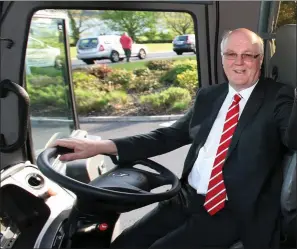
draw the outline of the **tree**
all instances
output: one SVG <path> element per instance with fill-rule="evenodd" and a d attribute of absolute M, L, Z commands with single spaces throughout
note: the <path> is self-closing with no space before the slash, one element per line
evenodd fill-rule
<path fill-rule="evenodd" d="M 295 1 L 282 1 L 280 7 L 280 9 L 277 22 L 277 28 L 286 24 L 296 24 L 297 14 L 297 2 Z"/>
<path fill-rule="evenodd" d="M 172 12 L 167 12 L 163 13 L 163 18 L 165 22 L 167 28 L 175 33 L 175 35 L 181 35 L 185 34 L 194 33 L 194 25 L 192 17 L 188 13 Z"/>
<path fill-rule="evenodd" d="M 80 37 L 83 32 L 91 28 L 97 27 L 100 26 L 102 27 L 101 23 L 100 16 L 101 11 L 80 10 L 67 10 L 67 13 L 69 18 L 70 26 L 72 33 L 73 43 L 75 43 L 76 44 Z"/>
<path fill-rule="evenodd" d="M 132 38 L 135 42 L 137 40 L 137 36 L 139 36 L 152 29 L 153 30 L 156 25 L 156 20 L 157 18 L 156 13 L 152 12 L 132 11 L 104 11 L 101 15 L 102 20 L 105 20 L 108 27 L 114 31 L 127 32 Z"/>

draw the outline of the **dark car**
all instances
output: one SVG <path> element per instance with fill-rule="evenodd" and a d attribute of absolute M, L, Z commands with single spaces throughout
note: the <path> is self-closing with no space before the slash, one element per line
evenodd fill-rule
<path fill-rule="evenodd" d="M 175 38 L 172 43 L 173 43 L 173 51 L 176 52 L 177 55 L 181 55 L 184 52 L 192 52 L 196 53 L 195 36 L 194 34 L 186 34 L 184 35 L 180 35 L 176 37 Z"/>

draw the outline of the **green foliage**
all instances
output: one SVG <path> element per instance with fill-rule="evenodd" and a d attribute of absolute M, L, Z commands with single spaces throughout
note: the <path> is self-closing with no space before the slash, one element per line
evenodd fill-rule
<path fill-rule="evenodd" d="M 64 109 L 67 102 L 67 98 L 65 92 L 66 94 L 67 89 L 64 87 L 60 85 L 50 85 L 42 87 L 38 87 L 34 86 L 28 82 L 27 83 L 27 90 L 30 96 L 30 100 L 31 104 L 35 109 L 37 108 L 41 109 L 45 108 L 49 108 L 51 106 L 55 108 L 59 108 L 64 107 Z"/>
<path fill-rule="evenodd" d="M 87 90 L 92 91 L 97 90 L 101 90 L 102 88 L 102 87 L 98 78 L 93 75 L 88 74 L 83 72 L 73 72 L 72 78 L 73 80 L 74 88 L 76 89 L 78 88 Z"/>
<path fill-rule="evenodd" d="M 171 87 L 166 90 L 160 93 L 156 93 L 140 97 L 140 103 L 147 106 L 148 108 L 159 109 L 157 108 L 170 109 L 184 108 L 186 109 L 189 104 L 191 100 L 191 97 L 189 91 L 185 89 L 177 87 Z"/>
<path fill-rule="evenodd" d="M 164 12 L 163 14 L 162 12 L 162 17 L 165 22 L 167 29 L 172 31 L 175 34 L 173 35 L 193 34 L 194 34 L 194 23 L 192 18 L 190 14 L 186 13 L 178 12 Z"/>
<path fill-rule="evenodd" d="M 197 71 L 193 70 L 186 70 L 186 71 L 182 73 L 177 75 L 177 79 L 176 79 L 178 86 L 182 87 L 183 88 L 188 89 L 191 93 L 195 93 L 198 86 L 198 78 Z"/>
<path fill-rule="evenodd" d="M 139 93 L 147 91 L 151 91 L 160 87 L 160 84 L 158 78 L 152 73 L 148 75 L 144 75 L 136 77 L 132 82 L 130 82 L 127 88 L 128 91 L 131 92 L 135 92 Z"/>
<path fill-rule="evenodd" d="M 139 68 L 134 70 L 133 69 L 133 73 L 137 76 L 149 76 L 151 72 L 149 68 Z"/>
<path fill-rule="evenodd" d="M 132 38 L 135 42 L 137 40 L 136 38 L 141 35 L 148 30 L 155 28 L 158 13 L 154 12 L 134 11 L 111 11 L 107 10 L 109 11 L 105 11 L 101 14 L 101 18 L 106 21 L 106 23 L 111 30 L 122 31 L 122 32 L 126 31 Z"/>
<path fill-rule="evenodd" d="M 197 62 L 194 60 L 186 60 L 182 61 L 178 61 L 174 62 L 173 67 L 171 70 L 167 71 L 163 77 L 161 79 L 162 82 L 166 84 L 178 84 L 177 81 L 177 77 L 178 75 L 183 73 L 188 70 L 192 71 L 196 71 L 194 72 L 197 73 Z"/>
<path fill-rule="evenodd" d="M 172 68 L 173 62 L 172 60 L 152 60 L 147 63 L 147 68 L 149 68 L 151 70 L 163 70 L 161 71 L 170 70 Z"/>
<path fill-rule="evenodd" d="M 75 89 L 75 95 L 77 110 L 80 114 L 87 114 L 92 111 L 98 111 L 102 110 L 108 106 L 109 101 L 108 94 L 104 91 L 87 91 L 83 89 L 79 88 Z"/>
<path fill-rule="evenodd" d="M 109 103 L 113 105 L 123 105 L 128 103 L 129 99 L 129 98 L 126 92 L 117 90 L 118 91 L 113 91 L 108 94 Z"/>
<path fill-rule="evenodd" d="M 108 75 L 106 79 L 107 82 L 111 82 L 114 84 L 119 84 L 125 89 L 128 85 L 128 84 L 134 80 L 135 76 L 133 73 L 133 72 L 128 71 L 124 69 L 117 69 L 119 70 L 114 70 L 109 74 Z"/>
<path fill-rule="evenodd" d="M 31 70 L 31 74 L 34 75 L 44 75 L 42 76 L 46 75 L 50 77 L 62 76 L 62 71 L 53 67 L 31 67 L 30 70 Z"/>
<path fill-rule="evenodd" d="M 100 79 L 105 79 L 108 75 L 108 74 L 112 72 L 112 68 L 111 68 L 105 64 L 99 64 L 92 66 L 89 68 L 88 69 L 88 73 L 93 75 Z"/>
<path fill-rule="evenodd" d="M 296 1 L 281 1 L 280 9 L 277 22 L 277 27 L 280 27 L 286 24 L 296 24 L 297 14 L 297 5 Z"/>

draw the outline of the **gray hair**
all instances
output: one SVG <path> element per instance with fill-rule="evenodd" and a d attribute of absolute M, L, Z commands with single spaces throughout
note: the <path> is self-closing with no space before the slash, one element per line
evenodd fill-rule
<path fill-rule="evenodd" d="M 221 53 L 223 53 L 224 47 L 229 37 L 232 33 L 234 31 L 236 31 L 236 29 L 234 30 L 230 30 L 224 33 L 222 37 L 221 46 L 220 44 L 221 49 Z M 256 43 L 259 45 L 260 53 L 261 54 L 263 55 L 264 53 L 264 44 L 263 40 L 258 34 L 254 33 L 256 38 Z"/>

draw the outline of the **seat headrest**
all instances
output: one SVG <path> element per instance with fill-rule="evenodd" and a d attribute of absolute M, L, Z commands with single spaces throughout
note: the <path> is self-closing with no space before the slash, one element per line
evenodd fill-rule
<path fill-rule="evenodd" d="M 282 83 L 289 84 L 296 88 L 297 83 L 296 80 L 296 24 L 289 24 L 280 27 L 277 31 L 275 40 L 276 48 L 275 53 L 272 57 L 269 63 L 269 77 L 273 78 Z"/>

